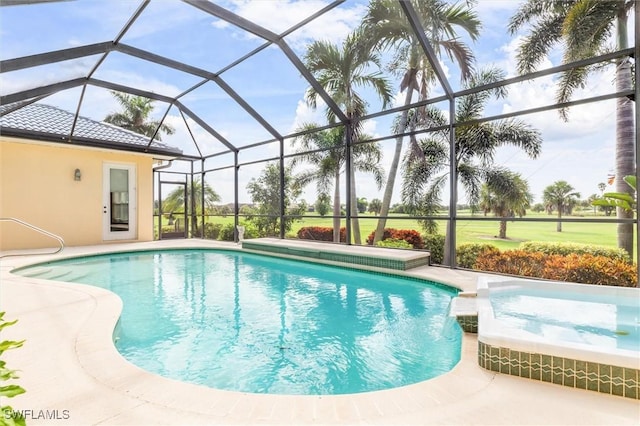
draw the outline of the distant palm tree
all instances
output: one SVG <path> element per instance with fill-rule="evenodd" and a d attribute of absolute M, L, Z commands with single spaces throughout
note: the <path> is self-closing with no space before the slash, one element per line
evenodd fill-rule
<path fill-rule="evenodd" d="M 369 203 L 368 208 L 368 212 L 372 212 L 376 215 L 378 215 L 381 209 L 382 205 L 382 201 L 379 199 L 375 198 Z"/>
<path fill-rule="evenodd" d="M 617 49 L 621 50 L 629 47 L 628 34 L 628 16 L 636 2 L 632 0 L 599 1 L 591 0 L 526 0 L 511 19 L 508 29 L 513 33 L 527 24 L 532 24 L 528 35 L 519 48 L 518 57 L 518 67 L 521 74 L 532 72 L 554 47 L 559 46 L 564 50 L 563 62 L 567 63 L 596 56 L 609 50 L 610 37 L 615 32 Z M 635 173 L 635 149 L 634 102 L 624 97 L 618 97 L 616 103 L 616 192 L 623 193 L 633 196 L 633 192 L 622 178 Z M 574 90 L 583 86 L 590 73 L 599 67 L 595 65 L 565 71 L 560 79 L 556 98 L 558 103 L 569 101 Z M 633 86 L 632 69 L 632 60 L 628 57 L 617 59 L 616 68 L 616 91 L 630 90 Z M 626 250 L 630 255 L 633 253 L 634 223 L 619 223 L 618 228 L 618 246 Z M 617 218 L 633 218 L 633 213 L 622 208 L 617 208 Z M 562 118 L 567 119 L 567 108 L 560 109 Z"/>
<path fill-rule="evenodd" d="M 420 156 L 410 150 L 405 156 L 403 163 L 403 175 L 402 198 L 409 212 L 426 216 L 435 214 L 439 209 L 444 186 L 449 176 L 450 162 L 454 162 L 458 180 L 449 184 L 456 188 L 460 182 L 468 195 L 471 206 L 478 203 L 481 185 L 493 168 L 493 160 L 497 149 L 502 146 L 509 145 L 520 148 L 531 158 L 537 158 L 541 151 L 542 140 L 539 132 L 521 120 L 510 119 L 476 123 L 471 122 L 482 117 L 486 105 L 493 96 L 501 97 L 505 95 L 504 87 L 499 87 L 492 91 L 477 92 L 460 98 L 456 104 L 455 119 L 457 123 L 461 123 L 456 129 L 455 147 L 456 157 L 450 160 L 449 131 L 432 132 L 427 138 L 418 141 Z M 465 86 L 469 88 L 480 86 L 504 79 L 504 72 L 497 69 L 488 69 L 474 73 Z M 421 119 L 420 126 L 427 128 L 447 124 L 447 118 L 441 110 L 431 107 L 426 109 L 425 118 Z M 435 222 L 429 219 L 419 221 L 428 233 L 435 233 Z M 445 248 L 450 247 L 451 238 L 448 226 L 445 241 Z M 450 264 L 449 250 L 446 249 L 443 264 Z"/>
<path fill-rule="evenodd" d="M 117 99 L 123 110 L 116 113 L 109 114 L 103 121 L 146 136 L 153 137 L 156 132 L 155 139 L 161 141 L 160 131 L 164 132 L 169 135 L 174 134 L 175 130 L 171 125 L 157 121 L 149 120 L 149 116 L 154 109 L 153 100 L 139 96 L 133 96 L 122 92 L 111 91 L 111 94 Z"/>
<path fill-rule="evenodd" d="M 184 213 L 186 204 L 186 200 L 190 200 L 193 195 L 194 200 L 195 214 L 202 214 L 202 184 L 198 181 L 194 181 L 193 186 L 194 190 L 192 196 L 190 183 L 186 186 L 187 196 L 185 201 L 185 189 L 181 186 L 170 192 L 166 198 L 162 202 L 162 206 L 163 212 L 178 213 Z M 221 200 L 219 194 L 215 192 L 211 186 L 205 182 L 204 190 L 205 194 L 205 212 L 211 212 L 215 207 L 215 203 Z"/>
<path fill-rule="evenodd" d="M 546 187 L 543 192 L 543 202 L 551 208 L 557 209 L 558 219 L 562 219 L 562 214 L 571 206 L 575 205 L 581 195 L 575 191 L 573 187 L 564 180 L 554 182 L 552 185 Z M 562 232 L 562 222 L 558 220 L 557 227 L 557 232 Z"/>
<path fill-rule="evenodd" d="M 498 217 L 507 218 L 517 215 L 521 217 L 525 215 L 533 200 L 533 196 L 530 191 L 527 181 L 523 179 L 521 175 L 504 169 L 497 169 L 487 174 L 486 183 L 482 186 L 480 193 L 480 202 L 479 207 L 486 213 L 493 213 Z M 503 219 L 500 223 L 498 238 L 506 239 L 507 221 Z"/>
<path fill-rule="evenodd" d="M 314 167 L 300 174 L 296 178 L 300 185 L 304 186 L 313 181 L 316 181 L 318 196 L 328 196 L 333 186 L 333 242 L 340 242 L 340 221 L 341 207 L 340 186 L 341 176 L 344 172 L 347 152 L 344 143 L 344 127 L 341 126 L 325 130 L 307 133 L 294 139 L 294 143 L 300 145 L 296 152 L 302 155 L 293 157 L 292 168 L 302 163 L 311 163 Z M 380 164 L 382 155 L 380 145 L 376 143 L 365 143 L 352 146 L 352 167 L 355 171 L 372 173 L 379 190 L 384 182 L 384 172 Z M 311 130 L 319 126 L 312 123 L 301 127 L 298 131 Z M 363 140 L 370 139 L 368 135 L 360 135 Z"/>
<path fill-rule="evenodd" d="M 329 42 L 323 41 L 314 41 L 308 48 L 304 58 L 306 66 L 323 88 L 343 111 L 351 124 L 351 132 L 349 136 L 354 146 L 362 139 L 362 124 L 358 119 L 365 115 L 367 103 L 355 89 L 370 87 L 382 101 L 382 108 L 386 108 L 392 98 L 391 90 L 387 80 L 378 72 L 370 69 L 380 67 L 380 58 L 373 50 L 362 48 L 362 32 L 357 31 L 347 37 L 341 48 Z M 355 178 L 356 167 L 352 167 L 348 181 L 350 185 L 350 197 L 352 224 L 352 233 L 356 244 L 361 245 L 361 238 L 358 217 Z M 312 87 L 306 91 L 306 102 L 313 108 L 317 107 L 318 92 Z M 326 111 L 329 123 L 335 123 L 337 119 L 333 111 L 328 107 Z"/>
<path fill-rule="evenodd" d="M 362 28 L 370 42 L 364 46 L 372 45 L 377 49 L 392 51 L 391 71 L 401 76 L 400 91 L 406 91 L 404 105 L 411 105 L 414 92 L 418 93 L 418 100 L 428 99 L 430 85 L 434 82 L 435 76 L 417 35 L 411 26 L 398 0 L 373 0 L 369 5 L 368 11 L 363 20 Z M 456 33 L 460 31 L 466 33 L 473 41 L 478 37 L 481 24 L 476 14 L 466 6 L 457 4 L 452 5 L 440 0 L 421 0 L 411 2 L 419 17 L 426 36 L 439 56 L 443 51 L 459 65 L 463 80 L 470 76 L 474 57 L 471 49 L 459 39 Z M 403 146 L 403 136 L 396 137 L 396 145 L 385 188 L 378 223 L 375 231 L 374 244 L 382 239 L 390 206 Z M 395 129 L 396 134 L 403 133 L 408 129 L 415 130 L 416 120 L 409 120 L 409 110 L 404 110 Z M 413 136 L 411 142 L 415 149 L 416 140 Z M 425 109 L 419 108 L 418 113 Z"/>

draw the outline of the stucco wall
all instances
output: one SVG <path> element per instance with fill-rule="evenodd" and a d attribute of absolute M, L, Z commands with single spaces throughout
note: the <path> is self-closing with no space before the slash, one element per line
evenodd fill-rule
<path fill-rule="evenodd" d="M 79 147 L 66 147 L 60 144 L 26 143 L 17 139 L 0 137 L 0 217 L 15 217 L 62 236 L 68 246 L 103 244 L 103 163 L 135 164 L 137 183 L 137 241 L 148 241 L 153 239 L 153 202 L 152 173 L 153 159 L 146 155 Z M 56 241 L 11 223 L 0 222 L 0 250 L 51 247 L 56 246 Z M 82 181 L 74 181 L 74 170 L 81 169 Z"/>

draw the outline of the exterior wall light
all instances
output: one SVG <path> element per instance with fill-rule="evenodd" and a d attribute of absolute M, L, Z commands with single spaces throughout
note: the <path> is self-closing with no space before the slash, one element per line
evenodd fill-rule
<path fill-rule="evenodd" d="M 81 173 L 80 169 L 76 168 L 74 174 L 74 180 L 77 181 L 81 181 Z"/>

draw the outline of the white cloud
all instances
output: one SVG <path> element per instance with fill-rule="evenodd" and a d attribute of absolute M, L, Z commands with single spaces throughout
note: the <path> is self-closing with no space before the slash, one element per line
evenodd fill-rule
<path fill-rule="evenodd" d="M 298 101 L 293 121 L 287 133 L 293 133 L 303 126 L 310 123 L 316 123 L 322 125 L 327 122 L 325 113 L 326 105 L 322 99 L 318 99 L 317 108 L 312 108 L 302 99 Z"/>
<path fill-rule="evenodd" d="M 330 2 L 315 0 L 272 0 L 268 1 L 234 0 L 228 4 L 233 12 L 269 30 L 279 34 L 283 32 L 327 6 Z M 338 6 L 288 36 L 285 40 L 295 48 L 301 47 L 310 40 L 324 40 L 336 43 L 341 42 L 359 23 L 366 10 L 365 5 L 351 4 Z M 245 37 L 256 37 L 249 33 L 245 33 Z"/>

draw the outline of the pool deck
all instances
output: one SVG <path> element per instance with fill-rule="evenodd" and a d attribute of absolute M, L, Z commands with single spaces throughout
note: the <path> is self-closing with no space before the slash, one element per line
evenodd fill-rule
<path fill-rule="evenodd" d="M 28 393 L 1 402 L 21 410 L 32 410 L 33 414 L 27 418 L 27 425 L 102 424 L 121 425 L 176 424 L 392 424 L 397 425 L 422 424 L 496 425 L 535 424 L 640 424 L 640 405 L 637 401 L 490 372 L 477 365 L 477 340 L 474 335 L 464 334 L 461 362 L 450 372 L 428 381 L 390 390 L 350 395 L 318 396 L 262 395 L 217 390 L 164 378 L 147 372 L 129 363 L 117 352 L 112 342 L 112 330 L 120 314 L 121 300 L 114 294 L 100 288 L 20 277 L 9 273 L 13 267 L 65 257 L 119 251 L 180 247 L 213 247 L 239 249 L 236 244 L 195 240 L 173 240 L 146 243 L 116 244 L 87 247 L 69 247 L 58 255 L 11 257 L 0 259 L 0 311 L 6 311 L 5 319 L 20 319 L 17 324 L 3 330 L 2 339 L 27 340 L 23 348 L 6 352 L 2 355 L 9 368 L 21 370 L 19 383 Z M 418 267 L 406 274 L 455 285 L 466 291 L 473 292 L 479 274 L 436 267 Z"/>

